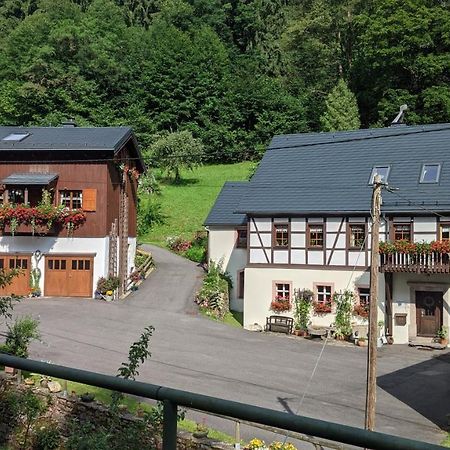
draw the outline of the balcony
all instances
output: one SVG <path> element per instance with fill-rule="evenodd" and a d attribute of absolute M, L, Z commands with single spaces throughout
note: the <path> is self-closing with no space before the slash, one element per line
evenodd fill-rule
<path fill-rule="evenodd" d="M 380 258 L 380 272 L 387 272 L 428 273 L 426 274 L 450 273 L 450 240 L 426 242 L 411 242 L 407 240 L 397 240 L 393 242 L 380 242 L 379 248 Z"/>

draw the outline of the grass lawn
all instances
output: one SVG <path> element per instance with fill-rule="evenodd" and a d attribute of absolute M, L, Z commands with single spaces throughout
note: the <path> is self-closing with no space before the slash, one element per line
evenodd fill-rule
<path fill-rule="evenodd" d="M 192 171 L 181 171 L 182 181 L 177 186 L 170 181 L 161 179 L 161 194 L 158 198 L 162 205 L 162 212 L 165 217 L 165 223 L 154 226 L 150 232 L 140 237 L 140 241 L 146 243 L 152 243 L 163 247 L 167 236 L 181 236 L 187 239 L 191 239 L 195 232 L 203 229 L 203 223 L 225 181 L 242 181 L 248 178 L 251 162 L 245 162 L 236 164 L 222 165 L 210 165 L 199 167 Z"/>
<path fill-rule="evenodd" d="M 207 309 L 203 308 L 198 309 L 202 315 L 210 319 L 215 321 L 219 321 L 236 328 L 243 328 L 243 313 L 236 311 L 231 311 L 225 314 L 223 320 L 220 320 L 213 315 L 210 314 Z"/>

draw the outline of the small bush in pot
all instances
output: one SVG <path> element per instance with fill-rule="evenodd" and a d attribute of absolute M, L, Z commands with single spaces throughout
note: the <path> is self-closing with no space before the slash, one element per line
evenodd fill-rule
<path fill-rule="evenodd" d="M 448 345 L 448 329 L 446 326 L 442 326 L 438 331 L 436 335 L 439 340 L 440 344 L 444 345 Z"/>
<path fill-rule="evenodd" d="M 115 276 L 111 276 L 107 278 L 103 277 L 100 277 L 97 283 L 97 291 L 102 294 L 106 294 L 107 291 L 111 291 L 113 292 L 118 288 L 120 284 L 120 278 Z"/>

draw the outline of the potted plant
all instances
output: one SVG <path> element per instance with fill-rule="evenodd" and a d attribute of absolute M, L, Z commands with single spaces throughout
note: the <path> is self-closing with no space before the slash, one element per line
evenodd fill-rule
<path fill-rule="evenodd" d="M 437 335 L 438 340 L 439 338 L 439 343 L 442 345 L 447 346 L 448 344 L 448 328 L 445 326 L 443 326 L 438 330 Z"/>
<path fill-rule="evenodd" d="M 362 336 L 357 338 L 357 345 L 361 347 L 367 347 L 368 343 L 367 345 L 367 338 Z"/>
<path fill-rule="evenodd" d="M 198 423 L 197 422 L 195 431 L 193 433 L 193 437 L 198 438 L 206 438 L 208 434 L 208 428 L 203 421 L 202 423 Z"/>
<path fill-rule="evenodd" d="M 120 281 L 119 277 L 113 276 L 109 276 L 108 278 L 100 277 L 97 283 L 97 291 L 100 295 L 100 297 L 107 301 L 113 301 L 114 291 L 120 286 Z"/>

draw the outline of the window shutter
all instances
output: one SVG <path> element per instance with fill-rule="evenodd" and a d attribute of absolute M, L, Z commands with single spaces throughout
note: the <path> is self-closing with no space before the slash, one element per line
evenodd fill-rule
<path fill-rule="evenodd" d="M 85 211 L 96 211 L 96 199 L 97 189 L 84 189 L 83 192 L 82 205 L 82 209 Z"/>

